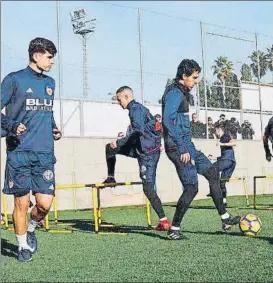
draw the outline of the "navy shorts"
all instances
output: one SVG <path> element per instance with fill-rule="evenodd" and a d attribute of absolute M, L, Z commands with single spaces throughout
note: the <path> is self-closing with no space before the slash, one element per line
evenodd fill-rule
<path fill-rule="evenodd" d="M 140 173 L 140 177 L 143 183 L 146 183 L 155 184 L 156 180 L 156 174 L 157 166 L 160 156 L 160 151 L 156 151 L 154 152 L 149 154 L 143 155 L 139 155 L 137 156 L 139 167 Z"/>
<path fill-rule="evenodd" d="M 234 171 L 236 166 L 236 162 L 232 160 L 226 159 L 219 159 L 218 161 L 214 163 L 216 166 L 219 173 L 221 172 L 221 177 L 219 178 L 224 179 L 230 179 Z M 229 180 L 225 180 L 227 181 Z"/>
<path fill-rule="evenodd" d="M 54 195 L 55 189 L 55 179 L 54 164 L 57 162 L 53 153 L 40 153 L 29 151 L 24 151 L 22 152 L 8 152 L 7 157 L 5 175 L 5 181 L 4 186 L 3 193 L 8 194 L 12 194 L 16 196 L 23 196 L 27 194 L 31 191 L 35 194 L 36 193 L 40 193 L 45 194 Z"/>
<path fill-rule="evenodd" d="M 174 164 L 180 180 L 183 186 L 186 185 L 193 184 L 197 184 L 198 182 L 197 169 L 195 165 L 195 160 L 192 159 L 186 164 L 180 161 L 180 154 L 177 150 L 174 150 L 170 151 L 166 151 L 166 153 L 168 157 L 173 163 Z"/>
<path fill-rule="evenodd" d="M 212 163 L 206 155 L 202 152 L 198 150 L 196 152 L 196 157 L 195 161 L 196 169 L 198 174 L 202 175 L 213 165 Z"/>
<path fill-rule="evenodd" d="M 122 155 L 133 158 L 135 158 L 138 160 L 140 177 L 143 183 L 148 183 L 155 184 L 156 180 L 156 174 L 157 166 L 160 156 L 160 152 L 161 151 L 157 150 L 148 154 L 143 154 L 138 151 L 134 143 L 127 142 L 126 144 L 121 147 L 115 149 L 111 149 L 110 144 L 107 145 L 106 151 L 106 155 L 107 157 L 114 156 L 117 154 Z"/>

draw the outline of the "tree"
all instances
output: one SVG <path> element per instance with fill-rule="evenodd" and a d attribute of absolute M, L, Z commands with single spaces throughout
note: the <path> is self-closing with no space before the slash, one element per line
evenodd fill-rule
<path fill-rule="evenodd" d="M 232 88 L 227 87 L 226 94 L 227 100 L 226 98 L 226 103 L 225 108 L 232 109 L 240 109 L 240 94 L 239 83 L 237 75 L 235 73 L 231 73 L 227 79 L 226 80 L 226 85 L 231 87 Z"/>
<path fill-rule="evenodd" d="M 263 52 L 259 50 L 257 51 L 259 52 L 253 51 L 253 53 L 249 57 L 252 61 L 252 63 L 250 65 L 251 68 L 254 76 L 258 79 L 258 57 L 259 55 L 260 74 L 260 78 L 264 76 L 266 74 L 268 66 L 267 61 L 266 54 Z"/>
<path fill-rule="evenodd" d="M 267 48 L 267 52 L 266 57 L 267 67 L 272 73 L 272 84 L 273 82 L 273 44 L 271 48 Z"/>
<path fill-rule="evenodd" d="M 241 81 L 251 82 L 252 80 L 251 67 L 248 65 L 244 63 L 241 68 Z"/>
<path fill-rule="evenodd" d="M 228 76 L 232 73 L 233 69 L 233 64 L 232 62 L 228 60 L 228 58 L 224 56 L 219 56 L 215 61 L 214 59 L 215 65 L 212 66 L 213 74 L 213 75 L 217 75 L 217 79 L 218 79 L 221 85 L 222 89 L 222 96 L 221 98 L 223 107 L 225 105 L 226 95 L 225 97 L 226 87 L 226 80 Z"/>

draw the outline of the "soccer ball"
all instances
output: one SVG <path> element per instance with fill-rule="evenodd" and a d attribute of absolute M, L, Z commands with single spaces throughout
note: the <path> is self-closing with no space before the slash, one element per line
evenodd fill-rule
<path fill-rule="evenodd" d="M 248 236 L 255 236 L 259 234 L 260 233 L 262 224 L 260 218 L 253 214 L 249 214 L 241 218 L 239 226 L 242 233 Z"/>

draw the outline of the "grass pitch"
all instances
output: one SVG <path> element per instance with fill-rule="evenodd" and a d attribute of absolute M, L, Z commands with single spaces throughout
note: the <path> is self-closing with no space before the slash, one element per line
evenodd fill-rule
<path fill-rule="evenodd" d="M 80 230 L 66 235 L 46 233 L 43 229 L 38 229 L 37 234 L 39 247 L 33 258 L 33 262 L 23 263 L 17 262 L 17 247 L 14 232 L 9 232 L 4 229 L 1 230 L 1 251 L 2 255 L 1 282 L 273 282 L 273 210 L 260 209 L 255 211 L 245 206 L 245 199 L 241 197 L 229 197 L 229 210 L 234 215 L 245 215 L 249 213 L 254 213 L 260 217 L 263 225 L 260 235 L 256 237 L 242 236 L 237 225 L 228 233 L 221 232 L 221 223 L 211 199 L 194 201 L 184 219 L 183 224 L 183 230 L 188 239 L 180 241 L 170 241 L 166 239 L 166 232 L 157 232 L 147 229 L 146 223 L 145 208 L 141 207 L 131 207 L 109 208 L 103 210 L 103 219 L 108 222 L 112 222 L 121 225 L 121 231 L 129 232 L 128 236 L 104 235 L 97 235 L 89 232 L 92 228 L 92 211 L 70 211 L 60 212 L 59 219 L 76 224 L 68 229 L 76 228 Z M 175 209 L 175 204 L 165 204 L 164 208 L 168 217 L 172 219 Z M 258 199 L 267 203 L 273 203 L 272 196 Z M 65 226 L 51 226 L 51 228 L 66 229 Z M 152 217 L 154 225 L 157 220 L 153 212 Z M 53 220 L 53 214 L 49 215 Z"/>

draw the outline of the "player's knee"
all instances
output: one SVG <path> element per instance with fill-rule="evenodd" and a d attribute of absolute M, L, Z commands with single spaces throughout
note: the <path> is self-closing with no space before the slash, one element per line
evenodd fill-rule
<path fill-rule="evenodd" d="M 51 205 L 42 205 L 37 203 L 36 206 L 36 207 L 38 211 L 38 213 L 43 214 L 47 214 L 50 210 Z"/>
<path fill-rule="evenodd" d="M 210 182 L 213 181 L 219 181 L 219 174 L 217 169 L 215 165 L 214 165 L 210 167 L 204 172 L 203 176 Z"/>
<path fill-rule="evenodd" d="M 188 195 L 192 195 L 194 197 L 198 192 L 198 183 L 196 184 L 190 184 L 184 185 L 184 192 L 182 193 L 187 193 Z"/>

